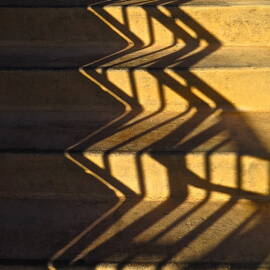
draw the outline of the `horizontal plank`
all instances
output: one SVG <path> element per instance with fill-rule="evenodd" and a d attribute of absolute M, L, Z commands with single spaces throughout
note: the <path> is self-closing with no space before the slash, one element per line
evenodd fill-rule
<path fill-rule="evenodd" d="M 119 208 L 114 214 L 107 217 L 91 229 L 92 224 L 104 214 L 110 207 L 104 207 L 87 203 L 50 201 L 42 200 L 1 200 L 0 209 L 2 220 L 0 227 L 2 233 L 0 257 L 4 259 L 39 260 L 45 261 L 58 251 L 66 247 L 74 237 L 82 233 L 78 239 L 56 257 L 55 266 L 59 260 L 70 261 L 74 259 L 82 258 L 85 264 L 106 263 L 114 262 L 117 266 L 129 264 L 137 265 L 151 263 L 155 265 L 170 263 L 218 263 L 237 265 L 246 264 L 254 265 L 260 263 L 269 264 L 269 259 L 265 257 L 269 249 L 269 205 L 255 204 L 244 201 L 229 200 L 222 202 L 217 202 L 210 200 L 199 202 L 168 201 L 164 203 L 156 202 L 140 202 L 136 204 L 126 204 Z"/>
<path fill-rule="evenodd" d="M 74 43 L 97 44 L 97 49 L 101 46 L 105 48 L 116 47 L 120 50 L 132 45 L 143 48 L 152 44 L 171 46 L 176 43 L 181 44 L 197 44 L 201 42 L 208 44 L 223 44 L 229 46 L 269 46 L 269 5 L 255 6 L 237 5 L 228 7 L 218 6 L 206 7 L 196 6 L 171 7 L 153 6 L 142 7 L 138 6 L 113 6 L 81 8 L 0 8 L 0 22 L 3 26 L 0 33 L 0 44 L 12 44 L 12 42 L 23 42 L 27 43 L 42 42 L 45 47 L 51 42 Z"/>
<path fill-rule="evenodd" d="M 166 49 L 165 46 L 158 46 L 154 45 L 149 47 L 136 50 L 128 50 L 124 53 L 118 48 L 104 48 L 91 44 L 79 44 L 75 45 L 61 44 L 53 44 L 53 42 L 46 47 L 43 43 L 38 44 L 35 42 L 27 44 L 21 44 L 19 43 L 0 46 L 1 70 L 8 69 L 75 69 L 86 65 L 88 68 L 106 67 L 129 68 L 159 68 L 172 67 L 180 69 L 209 68 L 233 68 L 256 67 L 270 67 L 270 47 L 230 47 L 226 46 L 218 48 L 213 46 L 207 47 L 200 46 L 196 48 L 197 50 L 190 54 L 186 53 L 182 46 L 176 45 Z M 115 52 L 114 56 L 110 55 Z"/>
<path fill-rule="evenodd" d="M 155 0 L 143 1 L 135 0 L 121 1 L 113 0 L 109 1 L 95 0 L 51 0 L 34 0 L 36 1 L 30 0 L 0 0 L 0 6 L 10 6 L 23 7 L 21 6 L 28 7 L 49 7 L 47 6 L 56 7 L 74 7 L 92 5 L 111 5 L 109 4 L 116 5 L 129 5 L 133 4 L 138 5 L 201 5 L 205 6 L 210 5 L 218 5 L 222 6 L 222 5 L 226 6 L 231 5 L 264 5 L 269 4 L 269 0 L 208 0 L 175 0 L 170 2 L 163 0 Z"/>

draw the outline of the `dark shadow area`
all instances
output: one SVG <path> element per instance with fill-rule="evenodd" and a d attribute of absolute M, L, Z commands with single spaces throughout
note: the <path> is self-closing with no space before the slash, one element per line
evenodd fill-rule
<path fill-rule="evenodd" d="M 1 41 L 12 42 L 2 50 L 2 59 L 0 75 L 1 109 L 1 130 L 0 134 L 1 158 L 1 205 L 0 210 L 2 221 L 0 225 L 1 235 L 0 240 L 2 247 L 0 257 L 7 260 L 48 259 L 53 251 L 60 249 L 88 225 L 93 223 L 119 204 L 119 199 L 111 188 L 105 185 L 93 174 L 87 174 L 63 155 L 63 151 L 91 133 L 95 132 L 125 114 L 125 107 L 110 94 L 100 90 L 100 86 L 84 77 L 76 69 L 88 59 L 94 61 L 93 57 L 101 58 L 105 55 L 114 53 L 127 46 L 126 41 L 99 20 L 95 20 L 84 8 L 50 9 L 22 9 L 4 8 L 0 19 L 10 30 L 1 34 Z M 126 96 L 133 108 L 130 116 L 125 115 L 125 121 L 132 118 L 140 110 L 140 106 Z M 104 44 L 99 54 L 96 44 Z M 32 19 L 37 16 L 41 19 L 33 24 Z M 125 187 L 125 193 L 129 194 L 129 190 Z M 77 151 L 85 149 L 78 146 Z"/>
<path fill-rule="evenodd" d="M 0 90 L 2 98 L 0 102 L 2 110 L 0 118 L 1 120 L 0 146 L 2 151 L 12 151 L 25 150 L 23 151 L 40 150 L 50 152 L 61 152 L 68 147 L 76 143 L 82 138 L 110 122 L 123 114 L 125 110 L 124 106 L 107 93 L 100 90 L 99 86 L 82 77 L 76 70 L 40 70 L 21 72 L 11 70 L 9 71 L 0 71 Z M 110 113 L 106 113 L 109 109 Z"/>
<path fill-rule="evenodd" d="M 4 7 L 0 9 L 0 23 L 2 27 L 0 31 L 0 47 L 1 69 L 17 69 L 21 70 L 30 69 L 46 69 L 50 68 L 55 69 L 76 69 L 87 62 L 93 61 L 123 49 L 128 45 L 124 39 L 113 31 L 101 20 L 97 20 L 95 15 L 88 12 L 85 7 L 65 7 L 61 8 L 45 7 L 35 7 L 31 8 L 23 7 L 20 8 Z"/>

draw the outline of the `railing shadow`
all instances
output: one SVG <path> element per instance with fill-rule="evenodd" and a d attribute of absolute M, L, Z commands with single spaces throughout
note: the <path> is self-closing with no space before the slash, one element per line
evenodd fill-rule
<path fill-rule="evenodd" d="M 72 240 L 64 247 L 52 256 L 49 267 L 54 268 L 53 263 L 68 254 L 73 256 L 72 264 L 83 260 L 93 264 L 103 261 L 120 259 L 117 269 L 123 269 L 129 262 L 156 260 L 157 269 L 161 269 L 193 242 L 236 207 L 237 203 L 243 199 L 251 202 L 255 211 L 221 241 L 196 260 L 203 262 L 216 261 L 217 263 L 229 260 L 236 262 L 239 254 L 234 250 L 252 249 L 252 244 L 258 232 L 264 231 L 264 236 L 270 221 L 260 205 L 269 199 L 269 194 L 264 195 L 243 189 L 243 177 L 242 158 L 246 155 L 269 161 L 269 153 L 249 126 L 243 114 L 231 103 L 214 89 L 198 77 L 190 68 L 199 61 L 221 47 L 220 42 L 198 23 L 182 10 L 171 6 L 173 2 L 163 2 L 163 11 L 154 6 L 162 1 L 144 2 L 154 5 L 150 8 L 140 6 L 148 21 L 149 40 L 147 44 L 131 30 L 126 6 L 121 8 L 123 23 L 119 22 L 101 6 L 91 6 L 88 10 L 108 25 L 128 43 L 127 48 L 87 64 L 80 69 L 81 73 L 117 100 L 125 109 L 124 113 L 66 150 L 66 157 L 113 191 L 119 197 L 119 202 Z M 149 209 L 145 209 L 145 201 L 148 186 L 143 159 L 146 154 L 167 170 L 168 197 L 153 204 Z M 119 179 L 112 172 L 111 156 L 118 152 L 124 154 L 135 145 L 136 150 L 133 154 L 140 192 L 136 193 L 126 184 L 125 179 Z M 234 166 L 236 173 L 236 186 L 232 187 L 212 182 L 212 156 L 216 153 L 230 152 L 232 148 L 236 156 Z M 222 193 L 227 199 L 217 207 L 200 223 L 195 225 L 181 237 L 169 243 L 158 244 L 161 239 L 181 224 L 187 222 L 194 213 L 199 213 L 210 201 L 214 193 Z M 158 107 L 149 111 L 141 102 L 139 95 L 139 84 L 135 71 L 141 70 L 155 79 L 158 90 Z M 200 146 L 204 151 L 205 177 L 201 177 L 189 168 L 186 155 L 195 151 Z M 157 21 L 171 32 L 173 38 L 171 44 L 153 50 L 156 42 L 153 20 Z M 109 67 L 127 67 L 126 72 L 131 90 L 130 96 L 111 79 Z M 187 211 L 178 217 L 173 214 L 176 210 L 187 202 L 190 195 L 190 186 L 204 191 L 204 197 Z M 166 97 L 166 87 L 174 91 L 175 96 L 180 98 L 188 104 L 187 108 L 174 112 L 169 111 Z M 170 215 L 174 215 L 174 219 L 167 222 L 166 226 L 153 231 L 147 242 L 133 241 Z M 103 166 L 99 165 L 86 155 L 96 151 L 101 157 Z M 262 263 L 267 256 L 270 241 L 266 241 L 259 256 Z M 197 35 L 195 37 L 175 23 L 176 17 Z M 214 144 L 206 144 L 223 132 L 227 132 L 225 137 L 218 137 Z M 121 220 L 129 216 L 127 224 L 121 226 Z M 180 39 L 184 45 L 180 48 L 174 49 Z M 242 231 L 256 216 L 257 219 L 248 228 Z M 199 128 L 209 121 L 204 130 Z M 202 96 L 211 101 L 211 106 Z M 200 96 L 192 90 L 198 89 Z M 201 46 L 202 39 L 207 45 Z M 95 67 L 104 67 L 98 71 Z M 86 152 L 78 156 L 79 151 Z"/>

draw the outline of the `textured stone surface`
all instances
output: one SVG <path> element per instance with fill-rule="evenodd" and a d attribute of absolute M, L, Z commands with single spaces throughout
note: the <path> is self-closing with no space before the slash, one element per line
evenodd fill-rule
<path fill-rule="evenodd" d="M 0 0 L 0 54 L 1 60 L 0 69 L 0 152 L 0 269 L 87 269 L 153 269 L 157 270 L 192 269 L 268 269 L 270 264 L 269 154 L 270 144 L 269 134 L 270 36 L 270 1 L 224 0 L 171 1 L 167 6 L 165 1 L 108 1 L 106 6 L 92 4 L 86 9 L 86 1 L 38 1 Z"/>

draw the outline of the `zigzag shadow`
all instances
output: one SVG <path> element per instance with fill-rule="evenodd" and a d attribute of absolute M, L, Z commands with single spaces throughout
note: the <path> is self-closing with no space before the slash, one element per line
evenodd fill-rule
<path fill-rule="evenodd" d="M 270 156 L 237 108 L 188 69 L 203 58 L 217 50 L 220 46 L 220 42 L 190 17 L 181 9 L 168 8 L 172 18 L 181 18 L 183 23 L 193 30 L 199 38 L 195 39 L 188 33 L 153 6 L 151 10 L 142 7 L 148 19 L 150 42 L 146 46 L 129 28 L 128 18 L 125 7 L 123 11 L 125 23 L 121 24 L 100 7 L 95 10 L 94 6 L 89 9 L 109 24 L 114 31 L 121 32 L 123 36 L 131 45 L 117 53 L 96 61 L 81 68 L 81 73 L 117 99 L 127 109 L 122 115 L 67 150 L 67 157 L 89 174 L 93 175 L 119 195 L 119 203 L 106 214 L 90 226 L 60 252 L 52 257 L 52 262 L 59 259 L 64 253 L 76 254 L 72 262 L 84 260 L 94 264 L 109 258 L 113 260 L 120 255 L 121 263 L 117 266 L 119 270 L 137 258 L 146 258 L 158 257 L 157 270 L 161 268 L 173 259 L 176 255 L 233 209 L 239 200 L 246 199 L 256 203 L 270 199 L 267 195 L 261 195 L 255 192 L 242 190 L 243 182 L 241 159 L 242 155 L 249 155 L 265 160 L 269 160 Z M 160 105 L 155 111 L 145 115 L 137 94 L 137 82 L 132 69 L 127 72 L 133 92 L 131 97 L 109 79 L 105 67 L 102 73 L 92 69 L 101 66 L 115 67 L 128 64 L 133 62 L 140 61 L 135 67 L 148 66 L 144 70 L 158 81 Z M 169 191 L 170 196 L 162 202 L 158 203 L 144 214 L 135 218 L 126 226 L 101 240 L 102 235 L 116 226 L 124 216 L 137 211 L 146 195 L 146 179 L 143 167 L 143 157 L 144 153 L 149 153 L 150 157 L 166 168 Z M 156 132 L 167 127 L 171 131 L 161 138 L 151 141 L 136 152 L 135 162 L 141 194 L 136 193 L 111 173 L 110 155 L 135 141 L 142 142 L 144 137 L 152 132 Z M 237 175 L 237 187 L 229 187 L 218 184 L 212 183 L 211 170 L 211 157 L 213 153 L 233 142 L 237 155 L 236 161 Z M 205 206 L 214 192 L 218 192 L 226 195 L 230 198 L 201 223 L 193 228 L 177 241 L 163 245 L 155 244 L 158 240 Z M 189 195 L 190 185 L 205 191 L 205 197 L 191 209 L 151 237 L 147 243 L 135 243 L 134 239 L 151 228 L 186 202 Z M 254 235 L 269 223 L 262 215 L 258 207 L 255 214 L 248 218 L 223 241 L 204 256 L 200 258 L 203 262 L 211 259 L 222 258 L 221 253 L 237 241 L 238 246 L 246 245 L 247 240 L 242 240 L 237 236 L 243 227 L 259 212 L 260 222 L 245 233 Z M 180 49 L 167 55 L 157 56 L 162 50 L 144 53 L 156 42 L 151 21 L 154 17 L 174 34 L 174 43 L 169 47 L 163 48 L 164 52 L 175 46 L 178 39 L 184 40 L 185 45 Z M 152 126 L 136 130 L 142 123 L 149 123 L 166 111 L 166 103 L 164 86 L 174 89 L 176 95 L 185 100 L 189 105 L 187 109 L 165 119 Z M 205 178 L 200 177 L 188 168 L 186 154 L 191 152 L 224 131 L 229 135 L 212 146 L 205 146 Z M 84 155 L 78 157 L 72 154 L 82 150 L 91 151 L 94 145 L 101 143 L 118 134 L 130 133 L 129 129 L 137 132 L 123 140 L 115 142 L 106 149 L 102 158 L 104 168 L 100 167 Z M 218 116 L 216 122 L 210 124 L 207 128 L 184 140 L 214 115 Z M 191 91 L 194 87 L 214 103 L 214 107 L 210 106 L 206 101 Z M 171 67 L 173 73 L 184 80 L 186 84 L 182 84 L 170 73 L 156 68 L 165 67 Z M 200 39 L 207 41 L 208 45 L 201 50 L 199 44 Z M 237 117 L 230 123 L 231 116 L 237 113 Z M 268 255 L 267 249 L 262 256 L 261 261 Z M 249 139 L 242 142 L 242 136 Z M 173 124 L 173 129 L 168 127 Z"/>

